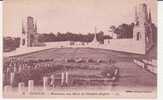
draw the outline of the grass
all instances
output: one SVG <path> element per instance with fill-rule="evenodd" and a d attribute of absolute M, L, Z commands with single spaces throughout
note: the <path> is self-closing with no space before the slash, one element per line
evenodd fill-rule
<path fill-rule="evenodd" d="M 125 53 L 112 51 L 108 50 L 97 49 L 85 48 L 78 48 L 74 49 L 70 48 L 64 48 L 60 49 L 59 48 L 55 49 L 50 49 L 33 53 L 24 55 L 18 56 L 18 58 L 23 59 L 29 60 L 48 59 L 53 59 L 53 62 L 51 63 L 58 64 L 69 66 L 90 66 L 94 68 L 97 67 L 97 68 L 104 69 L 109 67 L 112 66 L 108 63 L 110 59 L 111 59 L 115 61 L 115 66 L 119 68 L 120 70 L 120 79 L 119 81 L 114 84 L 117 84 L 118 86 L 127 87 L 133 87 L 137 86 L 144 87 L 148 86 L 149 87 L 156 87 L 157 81 L 156 75 L 154 75 L 147 71 L 139 67 L 133 63 L 133 58 L 137 58 L 141 59 L 145 57 L 141 55 L 131 54 Z M 65 62 L 65 59 L 76 59 L 79 58 L 86 60 L 87 59 L 92 59 L 96 61 L 96 60 L 100 59 L 105 62 L 101 63 L 96 63 L 82 62 L 84 63 Z M 73 70 L 70 72 L 75 73 L 81 75 L 92 74 L 90 75 L 94 74 L 99 73 L 99 69 L 90 71 L 91 70 L 86 70 L 84 71 L 79 69 L 77 70 Z"/>

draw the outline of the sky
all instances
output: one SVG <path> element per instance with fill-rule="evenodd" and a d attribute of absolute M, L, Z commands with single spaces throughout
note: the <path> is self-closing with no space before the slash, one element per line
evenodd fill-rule
<path fill-rule="evenodd" d="M 38 27 L 38 32 L 41 33 L 47 33 L 54 32 L 52 33 L 63 32 L 69 32 L 86 34 L 89 32 L 94 32 L 94 27 L 96 26 L 98 31 L 99 30 L 103 28 L 101 27 L 109 28 L 111 24 L 117 26 L 123 23 L 127 23 L 128 24 L 132 22 L 134 22 L 134 16 L 135 6 L 145 2 L 146 3 L 148 4 L 148 9 L 150 8 L 151 9 L 152 19 L 155 24 L 157 23 L 157 11 L 156 0 L 4 0 L 3 17 L 4 22 L 3 23 L 4 29 L 3 27 L 4 36 L 12 36 L 17 37 L 21 35 L 22 23 L 26 21 L 27 16 L 32 16 L 37 23 Z"/>

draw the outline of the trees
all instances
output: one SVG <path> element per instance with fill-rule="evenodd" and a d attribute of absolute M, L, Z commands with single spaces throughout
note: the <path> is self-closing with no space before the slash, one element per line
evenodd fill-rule
<path fill-rule="evenodd" d="M 118 38 L 132 38 L 133 36 L 133 31 L 134 23 L 128 24 L 122 23 L 124 24 L 119 25 L 116 29 L 114 26 L 111 26 L 111 29 L 113 29 L 114 33 L 118 34 Z"/>
<path fill-rule="evenodd" d="M 152 33 L 153 37 L 152 35 L 153 39 L 153 42 L 156 43 L 157 43 L 157 29 L 156 25 L 152 23 L 151 27 L 152 25 L 152 31 L 153 35 Z"/>
<path fill-rule="evenodd" d="M 56 36 L 54 33 L 48 33 L 40 34 L 39 37 L 39 41 L 42 42 L 48 42 L 63 41 L 76 41 L 87 42 L 91 42 L 93 40 L 94 34 L 92 33 L 85 34 L 77 33 L 68 32 L 64 33 L 57 32 Z M 103 33 L 99 33 L 99 35 L 100 41 L 103 35 Z"/>
<path fill-rule="evenodd" d="M 6 52 L 14 50 L 18 47 L 19 47 L 20 42 L 20 38 L 8 37 L 4 37 L 3 40 L 3 48 L 4 52 Z"/>
<path fill-rule="evenodd" d="M 105 32 L 101 31 L 97 33 L 97 41 L 99 41 L 99 43 L 103 44 L 104 42 L 104 33 Z"/>
<path fill-rule="evenodd" d="M 116 27 L 117 26 L 111 25 L 110 28 L 113 32 L 115 31 Z"/>
<path fill-rule="evenodd" d="M 48 42 L 63 41 L 75 41 L 86 42 L 90 42 L 92 41 L 94 37 L 94 33 L 83 34 L 81 33 L 76 33 L 68 32 L 64 33 L 58 32 L 55 34 L 51 32 L 52 33 L 48 33 L 40 34 L 39 37 L 39 41 L 42 42 Z M 119 27 L 113 26 L 115 25 L 110 26 L 111 31 L 115 33 L 116 35 L 117 33 L 117 38 L 133 38 L 133 29 L 135 24 L 134 23 L 126 24 L 124 23 L 118 26 Z M 97 41 L 100 41 L 98 42 L 103 43 L 104 41 L 104 39 L 111 39 L 112 37 L 108 35 L 104 35 L 104 32 L 102 31 L 98 31 L 100 32 L 96 33 L 97 37 Z M 157 39 L 157 29 L 155 25 L 153 24 L 152 24 L 153 36 L 154 41 L 158 40 Z"/>

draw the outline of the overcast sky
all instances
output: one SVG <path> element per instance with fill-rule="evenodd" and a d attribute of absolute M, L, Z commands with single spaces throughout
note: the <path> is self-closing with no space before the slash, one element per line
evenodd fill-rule
<path fill-rule="evenodd" d="M 152 15 L 153 21 L 155 24 L 157 21 L 156 0 L 4 0 L 4 35 L 17 36 L 21 34 L 22 19 L 23 20 L 25 21 L 27 16 L 33 16 L 36 21 L 37 19 L 38 28 L 38 32 L 41 33 L 45 33 L 54 32 L 52 33 L 61 32 L 65 32 L 70 31 L 68 32 L 83 33 L 94 32 L 94 28 L 96 25 L 98 30 L 102 27 L 108 27 L 111 25 L 115 25 L 117 26 L 123 23 L 129 23 L 134 22 L 134 7 L 139 4 L 145 1 L 148 5 L 148 9 L 150 7 Z"/>

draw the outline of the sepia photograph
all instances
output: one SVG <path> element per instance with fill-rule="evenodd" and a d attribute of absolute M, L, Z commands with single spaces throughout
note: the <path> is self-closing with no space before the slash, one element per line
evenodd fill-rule
<path fill-rule="evenodd" d="M 6 98 L 132 98 L 136 99 L 141 98 L 157 99 L 157 0 L 4 0 L 3 3 L 3 71 L 2 73 L 3 77 L 2 81 L 3 87 L 3 97 Z"/>

